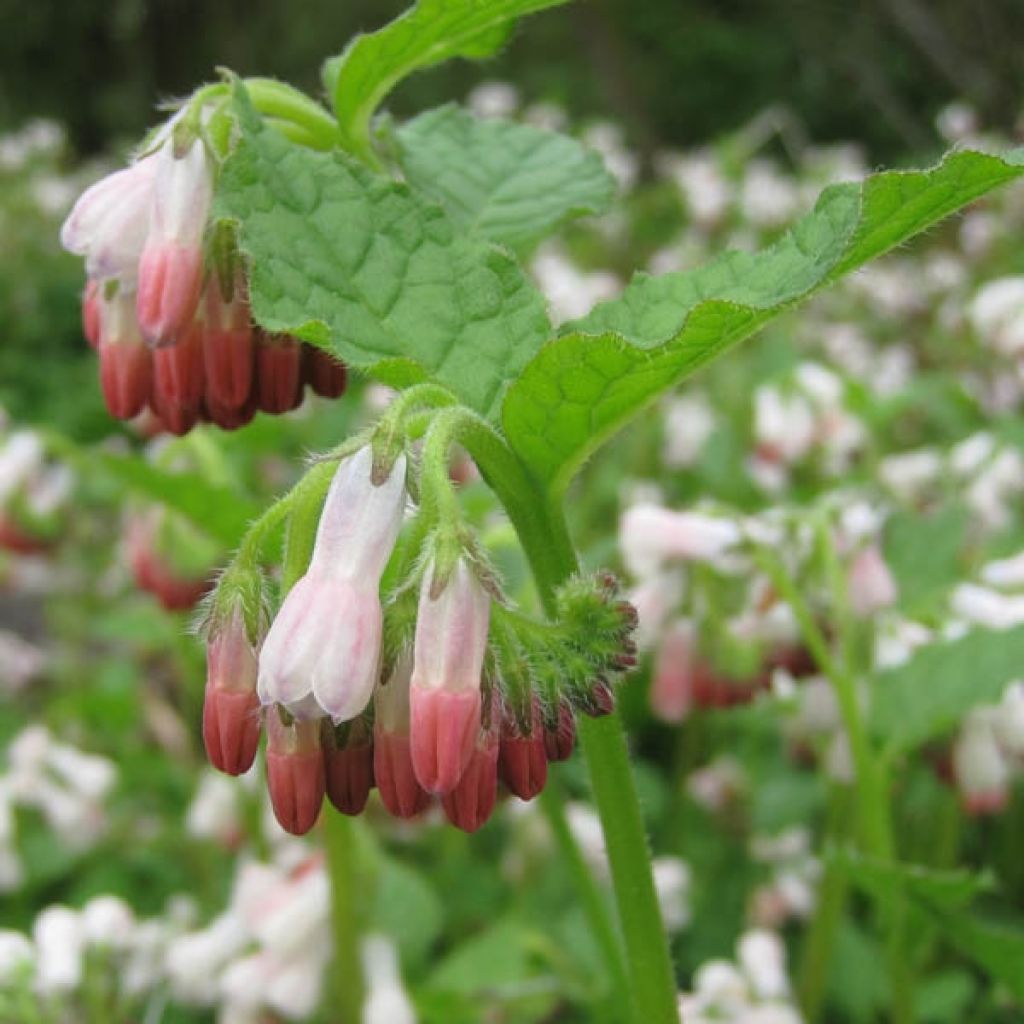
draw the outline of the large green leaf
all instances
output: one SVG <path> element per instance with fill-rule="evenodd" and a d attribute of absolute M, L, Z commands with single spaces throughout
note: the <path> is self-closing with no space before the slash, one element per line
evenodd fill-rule
<path fill-rule="evenodd" d="M 571 216 L 605 211 L 615 194 L 615 183 L 599 156 L 568 137 L 500 119 L 479 120 L 453 104 L 425 113 L 398 129 L 399 161 L 409 183 L 443 204 L 457 224 L 495 241 L 519 248 L 539 240 Z"/>
<path fill-rule="evenodd" d="M 351 366 L 373 370 L 378 378 L 399 387 L 430 376 L 453 389 L 463 402 L 484 415 L 496 416 L 506 381 L 515 377 L 551 331 L 541 296 L 512 257 L 496 245 L 458 233 L 441 208 L 412 193 L 409 188 L 372 173 L 341 153 L 317 153 L 291 142 L 259 121 L 239 84 L 235 98 L 242 138 L 220 174 L 215 214 L 238 222 L 240 246 L 252 263 L 251 300 L 255 320 L 269 330 L 291 333 L 329 349 Z"/>
<path fill-rule="evenodd" d="M 400 80 L 414 72 L 456 57 L 483 58 L 495 52 L 506 40 L 515 20 L 521 16 L 567 2 L 563 0 L 419 0 L 413 8 L 377 32 L 356 37 L 339 57 L 327 61 L 324 77 L 333 101 L 343 137 L 356 152 L 367 152 L 370 119 L 381 101 Z"/>
<path fill-rule="evenodd" d="M 698 270 L 653 277 L 639 274 L 619 299 L 597 306 L 586 318 L 566 326 L 563 335 L 540 350 L 508 393 L 502 415 L 508 439 L 537 476 L 559 490 L 565 487 L 583 460 L 660 393 L 673 386 L 720 353 L 751 334 L 781 312 L 982 195 L 1024 173 L 1024 149 L 1000 157 L 965 151 L 952 154 L 931 171 L 883 172 L 860 182 L 826 188 L 814 209 L 777 243 L 757 254 L 730 252 Z"/>
<path fill-rule="evenodd" d="M 1024 659 L 1024 626 L 1003 631 L 976 629 L 958 639 L 921 648 L 903 665 L 880 674 L 874 684 L 870 724 L 873 731 L 883 742 L 890 753 L 909 750 L 951 730 L 974 705 L 997 702 L 1009 683 L 1019 677 Z"/>
<path fill-rule="evenodd" d="M 992 921 L 980 916 L 955 914 L 957 915 L 938 915 L 945 937 L 964 954 L 973 960 L 989 974 L 1004 983 L 1017 999 L 1024 1000 L 1024 929 Z"/>

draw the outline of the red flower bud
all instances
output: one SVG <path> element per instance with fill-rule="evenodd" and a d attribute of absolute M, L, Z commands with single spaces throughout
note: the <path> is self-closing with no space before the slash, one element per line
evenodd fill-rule
<path fill-rule="evenodd" d="M 260 706 L 256 690 L 257 658 L 248 636 L 241 611 L 237 608 L 230 617 L 212 631 L 207 647 L 207 679 L 203 712 L 203 738 L 209 760 L 220 771 L 233 775 L 243 774 L 251 767 L 258 749 L 260 732 Z"/>
<path fill-rule="evenodd" d="M 327 352 L 314 345 L 303 344 L 303 369 L 306 382 L 310 385 L 315 394 L 327 398 L 338 398 L 344 393 L 347 382 L 347 373 L 345 365 Z"/>
<path fill-rule="evenodd" d="M 467 766 L 454 789 L 442 796 L 442 803 L 446 816 L 451 823 L 462 830 L 471 833 L 476 831 L 488 821 L 495 807 L 497 792 L 497 775 L 499 750 L 498 729 L 493 728 L 479 732 Z"/>
<path fill-rule="evenodd" d="M 302 835 L 309 831 L 317 821 L 325 793 L 326 785 L 324 758 L 321 746 L 321 720 L 294 721 L 285 725 L 278 709 L 271 707 L 267 714 L 267 732 L 268 738 L 266 758 L 267 781 L 274 814 L 283 829 L 294 835 Z"/>
<path fill-rule="evenodd" d="M 572 753 L 575 743 L 575 720 L 571 707 L 564 701 L 559 702 L 557 720 L 553 728 L 545 728 L 544 733 L 545 752 L 549 762 L 558 762 L 568 760 Z"/>
<path fill-rule="evenodd" d="M 328 725 L 326 729 L 327 738 L 324 750 L 327 794 L 332 804 L 344 814 L 354 816 L 363 811 L 374 782 L 373 772 L 374 758 L 373 742 L 365 725 L 359 720 L 354 720 L 348 730 L 348 735 L 343 746 L 338 744 L 336 731 Z"/>
<path fill-rule="evenodd" d="M 516 718 L 507 711 L 502 721 L 499 760 L 499 771 L 501 780 L 509 790 L 522 800 L 531 800 L 542 791 L 547 780 L 547 760 L 543 730 L 537 705 L 535 700 L 532 709 L 532 723 L 529 735 L 524 735 Z"/>
<path fill-rule="evenodd" d="M 262 411 L 272 414 L 281 414 L 297 407 L 302 401 L 301 347 L 295 339 L 285 335 L 269 335 L 261 331 L 257 333 L 256 351 L 256 391 L 259 407 Z"/>

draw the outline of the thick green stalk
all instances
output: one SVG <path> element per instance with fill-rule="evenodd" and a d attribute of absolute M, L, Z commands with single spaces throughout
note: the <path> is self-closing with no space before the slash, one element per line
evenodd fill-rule
<path fill-rule="evenodd" d="M 344 1024 L 359 1024 L 364 994 L 364 982 L 360 957 L 360 931 L 355 902 L 361 884 L 354 845 L 352 823 L 329 807 L 321 817 L 331 889 L 333 960 L 330 971 L 333 1005 L 332 1018 Z M 324 487 L 310 485 L 304 488 L 298 486 L 293 493 L 282 573 L 282 597 L 305 574 L 310 561 L 324 498 Z M 306 477 L 316 474 L 329 482 L 331 466 L 315 467 Z"/>
<path fill-rule="evenodd" d="M 581 719 L 579 730 L 607 847 L 620 922 L 624 936 L 634 1021 L 640 1024 L 679 1024 L 675 979 L 652 876 L 648 846 L 630 765 L 624 732 L 617 712 L 600 719 Z M 551 613 L 556 588 L 579 569 L 560 504 L 543 491 L 500 436 L 482 420 L 467 413 L 461 422 L 457 437 L 470 452 L 484 476 L 505 507 L 527 555 L 544 608 Z"/>
<path fill-rule="evenodd" d="M 629 980 L 625 971 L 620 940 L 604 899 L 572 833 L 566 814 L 564 797 L 558 779 L 550 779 L 540 796 L 539 802 L 562 856 L 567 863 L 585 913 L 611 975 L 610 980 L 617 1017 L 621 1021 L 629 1021 Z"/>

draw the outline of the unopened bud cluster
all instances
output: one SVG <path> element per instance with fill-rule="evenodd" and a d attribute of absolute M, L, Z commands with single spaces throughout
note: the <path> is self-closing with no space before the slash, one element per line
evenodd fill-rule
<path fill-rule="evenodd" d="M 451 823 L 474 832 L 489 819 L 499 795 L 499 783 L 521 799 L 533 799 L 545 786 L 548 762 L 566 759 L 574 748 L 576 711 L 601 715 L 613 709 L 613 678 L 633 663 L 635 611 L 618 597 L 611 577 L 572 580 L 559 596 L 556 622 L 532 623 L 511 611 L 472 541 L 427 541 L 412 575 L 382 605 L 380 584 L 406 517 L 408 464 L 404 453 L 381 464 L 368 444 L 340 462 L 325 500 L 308 569 L 292 586 L 267 631 L 253 609 L 261 599 L 231 598 L 232 570 L 214 594 L 208 626 L 208 677 L 204 718 L 205 745 L 213 765 L 234 775 L 248 770 L 256 755 L 262 723 L 267 735 L 266 770 L 273 807 L 282 827 L 299 835 L 315 825 L 325 794 L 343 814 L 360 814 L 375 786 L 386 809 L 401 818 L 417 816 L 436 798 Z"/>
<path fill-rule="evenodd" d="M 83 333 L 99 354 L 101 387 L 109 412 L 118 419 L 131 419 L 149 408 L 168 431 L 181 436 L 202 420 L 229 430 L 248 424 L 258 410 L 279 415 L 300 405 L 306 385 L 323 397 L 338 397 L 346 387 L 345 367 L 322 350 L 285 335 L 269 335 L 251 323 L 247 282 L 232 240 L 210 224 L 217 166 L 199 122 L 203 119 L 187 108 L 160 129 L 152 146 L 126 168 L 105 177 L 81 195 L 61 229 L 63 247 L 85 258 L 88 278 L 82 301 Z"/>

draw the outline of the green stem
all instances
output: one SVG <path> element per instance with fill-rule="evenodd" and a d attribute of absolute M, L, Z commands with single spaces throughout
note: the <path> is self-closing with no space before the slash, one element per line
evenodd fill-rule
<path fill-rule="evenodd" d="M 572 833 L 565 811 L 565 801 L 558 779 L 550 779 L 540 797 L 540 806 L 549 824 L 560 852 L 568 867 L 593 934 L 610 972 L 612 999 L 617 1008 L 616 1019 L 624 1021 L 629 1020 L 629 981 L 623 962 L 621 944 L 604 899 Z"/>
<path fill-rule="evenodd" d="M 679 1019 L 675 981 L 653 881 L 647 843 L 620 718 L 616 712 L 601 719 L 581 719 L 579 731 L 604 832 L 626 953 L 635 1021 L 645 1024 L 677 1024 Z M 461 410 L 454 436 L 468 449 L 484 477 L 504 505 L 527 555 L 543 606 L 549 613 L 553 610 L 555 589 L 579 569 L 561 506 L 539 486 L 504 441 L 483 419 Z"/>
<path fill-rule="evenodd" d="M 805 939 L 799 974 L 798 993 L 800 1006 L 805 1018 L 810 1022 L 820 1019 L 831 959 L 839 926 L 841 922 L 848 892 L 848 881 L 845 866 L 826 859 L 824 875 L 818 889 L 818 899 L 813 920 Z M 849 797 L 847 788 L 834 786 L 829 801 L 829 812 L 825 833 L 833 842 L 841 842 L 845 834 Z"/>
<path fill-rule="evenodd" d="M 333 944 L 333 962 L 329 973 L 332 1002 L 331 1019 L 343 1024 L 360 1024 L 364 994 L 364 981 L 361 962 L 359 915 L 355 899 L 361 882 L 354 820 L 330 809 L 323 816 L 322 825 L 327 867 L 331 884 L 331 909 Z"/>

